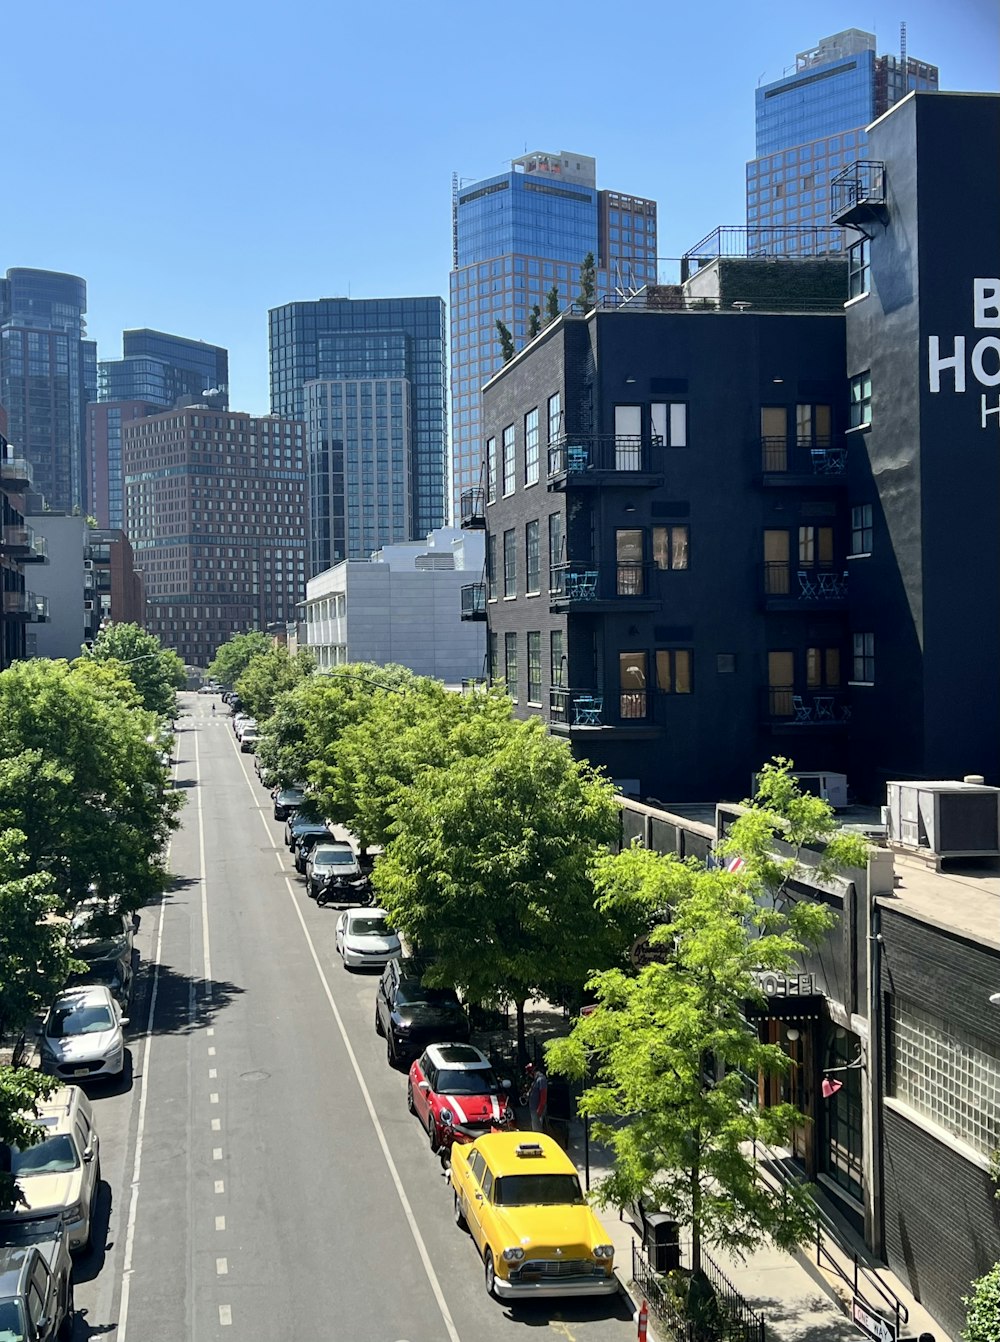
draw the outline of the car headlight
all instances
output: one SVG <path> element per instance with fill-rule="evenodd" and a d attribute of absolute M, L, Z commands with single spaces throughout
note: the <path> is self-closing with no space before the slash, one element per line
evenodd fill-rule
<path fill-rule="evenodd" d="M 602 1244 L 594 1247 L 593 1252 L 594 1256 L 601 1259 L 611 1259 L 614 1255 L 614 1246 L 610 1244 Z"/>
<path fill-rule="evenodd" d="M 505 1248 L 502 1252 L 503 1261 L 510 1262 L 519 1261 L 524 1258 L 524 1250 L 519 1246 Z"/>
<path fill-rule="evenodd" d="M 79 1220 L 81 1216 L 81 1210 L 79 1201 L 65 1208 L 62 1213 L 62 1224 L 68 1226 Z"/>
<path fill-rule="evenodd" d="M 400 1021 L 396 1024 L 395 1028 L 398 1033 L 403 1034 L 408 1033 L 411 1027 L 411 1023 L 407 1021 Z"/>
<path fill-rule="evenodd" d="M 453 1114 L 451 1110 L 447 1108 L 442 1108 L 439 1113 L 439 1119 L 442 1125 L 449 1126 L 453 1124 Z"/>

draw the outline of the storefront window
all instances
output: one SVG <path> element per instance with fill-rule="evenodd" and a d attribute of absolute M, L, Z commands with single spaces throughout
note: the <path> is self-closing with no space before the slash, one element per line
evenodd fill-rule
<path fill-rule="evenodd" d="M 827 1046 L 824 1076 L 832 1084 L 840 1083 L 834 1094 L 823 1100 L 826 1116 L 825 1174 L 856 1201 L 862 1201 L 863 1157 L 862 1097 L 862 1071 L 855 1064 L 859 1058 L 861 1043 L 857 1036 L 836 1026 Z"/>

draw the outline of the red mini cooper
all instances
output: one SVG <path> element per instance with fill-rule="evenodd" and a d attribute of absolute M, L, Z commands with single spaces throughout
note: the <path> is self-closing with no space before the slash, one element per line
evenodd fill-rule
<path fill-rule="evenodd" d="M 478 1135 L 500 1128 L 515 1128 L 515 1117 L 508 1093 L 512 1083 L 499 1080 L 488 1058 L 476 1047 L 461 1042 L 429 1045 L 410 1068 L 407 1091 L 407 1104 L 410 1112 L 416 1114 L 426 1129 L 432 1150 L 438 1151 L 446 1125 L 455 1124 Z"/>

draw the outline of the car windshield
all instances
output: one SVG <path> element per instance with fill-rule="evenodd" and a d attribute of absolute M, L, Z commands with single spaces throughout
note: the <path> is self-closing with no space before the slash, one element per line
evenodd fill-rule
<path fill-rule="evenodd" d="M 15 1146 L 10 1146 L 11 1162 L 10 1174 L 17 1176 L 33 1174 L 66 1173 L 78 1167 L 78 1160 L 72 1143 L 68 1135 L 59 1135 L 47 1138 L 23 1151 Z"/>
<path fill-rule="evenodd" d="M 347 849 L 323 846 L 316 849 L 314 860 L 314 864 L 327 865 L 352 865 L 356 862 L 353 852 Z"/>
<path fill-rule="evenodd" d="M 99 984 L 111 987 L 118 984 L 120 977 L 120 960 L 116 957 L 100 957 L 86 960 L 86 969 L 70 976 L 70 982 Z"/>
<path fill-rule="evenodd" d="M 300 803 L 304 798 L 304 793 L 297 789 L 288 789 L 281 792 L 278 799 L 281 804 L 290 805 Z"/>
<path fill-rule="evenodd" d="M 458 999 L 453 989 L 426 987 L 415 981 L 402 980 L 399 984 L 396 997 L 397 1002 L 404 1005 L 422 1005 L 459 1007 Z"/>
<path fill-rule="evenodd" d="M 482 1068 L 455 1070 L 443 1070 L 438 1073 L 436 1088 L 438 1092 L 453 1095 L 492 1095 L 498 1093 L 500 1088 L 496 1075 L 491 1068 Z"/>
<path fill-rule="evenodd" d="M 388 937 L 392 933 L 385 918 L 363 916 L 352 919 L 349 924 L 348 930 L 352 935 Z"/>
<path fill-rule="evenodd" d="M 585 1202 L 576 1174 L 550 1174 L 530 1174 L 508 1175 L 497 1180 L 493 1192 L 494 1204 L 506 1206 L 541 1205 L 581 1205 Z"/>
<path fill-rule="evenodd" d="M 25 1342 L 27 1335 L 22 1308 L 17 1300 L 0 1300 L 0 1342 Z"/>
<path fill-rule="evenodd" d="M 111 1011 L 106 1005 L 72 1005 L 53 1008 L 46 1032 L 50 1038 L 58 1039 L 103 1032 L 113 1028 L 114 1022 Z"/>

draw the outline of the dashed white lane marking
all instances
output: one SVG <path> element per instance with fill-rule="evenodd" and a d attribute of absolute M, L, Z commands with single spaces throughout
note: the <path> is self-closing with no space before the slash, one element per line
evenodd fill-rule
<path fill-rule="evenodd" d="M 213 1148 L 213 1159 L 220 1162 L 223 1158 L 223 1148 Z"/>
<path fill-rule="evenodd" d="M 207 1027 L 206 1032 L 207 1037 L 213 1037 L 215 1033 L 214 1027 Z"/>
<path fill-rule="evenodd" d="M 219 1305 L 219 1323 L 223 1326 L 230 1326 L 232 1323 L 232 1313 L 231 1306 L 227 1305 Z"/>
<path fill-rule="evenodd" d="M 217 1119 L 213 1119 L 211 1122 L 211 1130 L 215 1132 L 221 1131 L 221 1120 Z"/>
<path fill-rule="evenodd" d="M 212 1057 L 216 1055 L 216 1050 L 215 1046 L 208 1046 L 208 1056 Z"/>
<path fill-rule="evenodd" d="M 209 1069 L 208 1075 L 209 1079 L 217 1079 L 217 1068 L 214 1067 Z"/>
<path fill-rule="evenodd" d="M 216 1180 L 214 1186 L 215 1192 L 217 1195 L 224 1194 L 225 1189 L 224 1180 Z"/>
<path fill-rule="evenodd" d="M 226 1227 L 226 1219 L 224 1215 L 216 1216 L 215 1221 L 215 1227 L 217 1231 L 225 1231 Z"/>
<path fill-rule="evenodd" d="M 219 1103 L 219 1093 L 211 1093 L 209 1098 L 211 1104 L 216 1105 Z"/>
<path fill-rule="evenodd" d="M 228 1262 L 226 1257 L 218 1257 L 216 1260 L 216 1269 L 217 1275 L 228 1275 Z"/>

